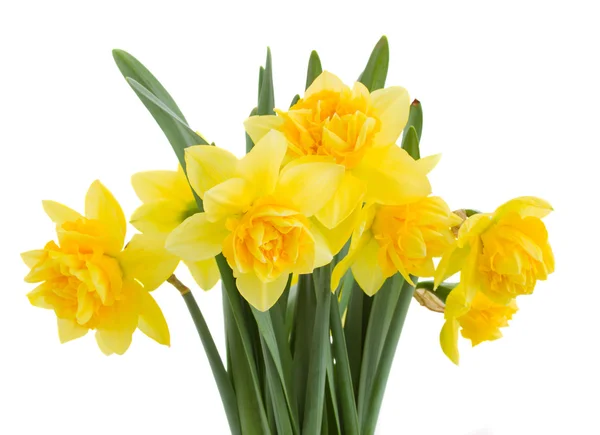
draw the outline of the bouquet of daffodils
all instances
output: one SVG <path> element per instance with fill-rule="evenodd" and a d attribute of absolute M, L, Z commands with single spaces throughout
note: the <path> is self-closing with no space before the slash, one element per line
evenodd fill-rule
<path fill-rule="evenodd" d="M 554 261 L 543 219 L 553 208 L 544 200 L 529 196 L 512 199 L 489 213 L 464 208 L 453 212 L 443 199 L 433 195 L 428 176 L 439 161 L 439 155 L 421 157 L 420 148 L 423 120 L 422 105 L 400 86 L 385 86 L 390 54 L 385 36 L 377 44 L 357 82 L 350 87 L 322 67 L 316 51 L 310 55 L 304 96 L 295 95 L 288 110 L 275 108 L 270 51 L 260 73 L 257 105 L 245 121 L 247 154 L 241 159 L 195 132 L 163 86 L 137 59 L 120 49 L 113 52 L 119 70 L 165 134 L 180 164 L 176 171 L 158 170 L 133 174 L 132 185 L 142 204 L 128 220 L 139 231 L 126 243 L 126 219 L 116 198 L 98 181 L 94 181 L 87 192 L 83 214 L 55 201 L 43 201 L 44 211 L 56 225 L 56 238 L 40 249 L 21 254 L 30 271 L 25 280 L 39 285 L 27 295 L 33 306 L 55 310 L 61 343 L 84 336 L 93 329 L 100 350 L 107 355 L 125 353 L 137 328 L 160 344 L 169 345 L 170 335 L 166 320 L 151 293 L 166 281 L 180 291 L 196 327 L 214 376 L 232 434 L 373 434 L 400 334 L 412 298 L 445 317 L 440 336 L 441 350 L 457 365 L 459 332 L 474 345 L 503 336 L 500 331 L 517 311 L 516 297 L 531 294 L 536 284 L 554 270 Z M 191 289 L 173 274 L 182 261 L 201 289 L 210 290 L 221 280 L 227 356 L 222 360 Z M 461 277 L 453 282 L 445 281 L 459 272 Z"/>

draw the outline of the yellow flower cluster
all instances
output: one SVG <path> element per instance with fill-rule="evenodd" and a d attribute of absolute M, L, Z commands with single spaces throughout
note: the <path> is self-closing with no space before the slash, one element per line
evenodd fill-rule
<path fill-rule="evenodd" d="M 366 294 L 373 296 L 387 279 L 398 272 L 411 284 L 412 277 L 435 277 L 436 285 L 461 270 L 461 283 L 448 296 L 441 339 L 443 350 L 455 362 L 459 361 L 456 341 L 459 328 L 475 344 L 501 336 L 499 330 L 516 311 L 515 296 L 531 293 L 538 279 L 544 279 L 553 269 L 552 253 L 541 217 L 551 210 L 548 204 L 536 198 L 520 198 L 507 203 L 491 214 L 478 214 L 463 222 L 440 197 L 432 196 L 427 174 L 438 164 L 439 155 L 415 160 L 396 143 L 407 123 L 411 103 L 407 91 L 397 86 L 370 92 L 359 82 L 351 88 L 330 72 L 323 72 L 288 111 L 276 110 L 276 115 L 252 116 L 243 123 L 255 146 L 241 159 L 220 147 L 199 145 L 185 149 L 186 171 L 150 171 L 133 175 L 132 184 L 142 204 L 132 215 L 131 222 L 139 232 L 123 250 L 126 223 L 119 204 L 99 182 L 93 183 L 86 197 L 85 216 L 55 202 L 44 202 L 45 210 L 57 226 L 58 244 L 50 241 L 43 250 L 22 254 L 31 271 L 25 280 L 42 283 L 29 295 L 32 304 L 56 311 L 61 341 L 68 341 L 94 329 L 99 346 L 106 354 L 125 352 L 137 327 L 163 345 L 169 342 L 168 327 L 150 292 L 167 279 L 182 260 L 202 289 L 209 290 L 220 280 L 215 257 L 222 254 L 233 271 L 239 292 L 256 310 L 267 311 L 283 293 L 290 274 L 306 274 L 328 263 L 350 239 L 350 250 L 332 272 L 332 291 L 349 269 Z M 204 211 L 199 211 L 193 193 L 202 199 Z M 456 239 L 451 229 L 460 225 Z M 436 270 L 434 259 L 442 257 Z"/>

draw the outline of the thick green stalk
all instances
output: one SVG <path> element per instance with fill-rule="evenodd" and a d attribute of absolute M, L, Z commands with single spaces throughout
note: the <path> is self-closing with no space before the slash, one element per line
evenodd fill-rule
<path fill-rule="evenodd" d="M 390 326 L 388 331 L 375 377 L 374 376 L 372 391 L 366 414 L 366 418 L 362 427 L 362 434 L 367 435 L 374 434 L 386 386 L 390 371 L 394 358 L 397 346 L 414 291 L 414 287 L 407 282 L 405 282 L 402 288 Z M 411 277 L 414 282 L 418 279 L 414 277 Z"/>
<path fill-rule="evenodd" d="M 187 306 L 204 348 L 215 380 L 217 384 L 232 434 L 237 435 L 242 434 L 241 429 L 235 393 L 209 329 L 201 311 L 191 291 L 185 286 L 173 275 L 167 281 L 179 290 Z"/>

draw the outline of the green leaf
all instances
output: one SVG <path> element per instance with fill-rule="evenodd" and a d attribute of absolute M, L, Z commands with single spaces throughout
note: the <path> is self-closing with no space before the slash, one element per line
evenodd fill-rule
<path fill-rule="evenodd" d="M 256 321 L 261 335 L 261 339 L 268 349 L 273 365 L 276 370 L 275 374 L 278 380 L 289 414 L 295 433 L 299 433 L 299 427 L 296 415 L 297 409 L 295 401 L 291 393 L 291 377 L 292 361 L 290 351 L 284 336 L 277 337 L 278 334 L 285 334 L 283 327 L 283 320 L 278 312 L 262 312 L 252 307 L 252 313 Z M 277 322 L 277 329 L 273 324 Z M 276 382 L 270 381 L 273 385 Z M 267 369 L 267 375 L 269 376 L 269 372 Z"/>
<path fill-rule="evenodd" d="M 348 307 L 344 328 L 345 331 L 346 345 L 350 366 L 352 378 L 352 382 L 355 392 L 355 396 L 358 397 L 358 389 L 361 366 L 363 343 L 362 339 L 363 335 L 363 329 L 366 329 L 366 321 L 363 327 L 363 310 L 364 300 L 368 298 L 357 283 L 352 278 L 352 287 L 349 289 L 351 294 L 349 298 Z"/>
<path fill-rule="evenodd" d="M 359 425 L 352 378 L 346 345 L 346 340 L 343 329 L 341 319 L 342 315 L 339 308 L 337 298 L 332 297 L 330 309 L 330 322 L 331 326 L 333 351 L 336 362 L 335 371 L 335 381 L 339 390 L 339 398 L 341 411 L 342 433 L 349 435 L 359 435 Z"/>
<path fill-rule="evenodd" d="M 376 374 L 373 380 L 373 386 L 366 413 L 366 418 L 362 427 L 362 435 L 370 435 L 374 434 L 386 386 L 390 371 L 394 358 L 397 346 L 414 291 L 414 287 L 407 282 L 404 282 L 400 294 L 388 331 L 380 359 Z M 415 284 L 418 278 L 412 276 L 411 278 Z"/>
<path fill-rule="evenodd" d="M 315 320 L 316 307 L 317 303 L 315 293 L 313 286 L 313 278 L 311 274 L 304 274 L 299 276 L 298 285 L 297 305 L 294 326 L 290 341 L 292 345 L 293 353 L 293 388 L 296 394 L 297 399 L 299 420 L 303 422 L 308 375 L 309 359 L 312 352 L 312 347 L 313 328 Z"/>
<path fill-rule="evenodd" d="M 387 38 L 383 35 L 374 48 L 371 54 L 367 64 L 364 70 L 359 76 L 358 81 L 364 84 L 368 89 L 371 92 L 384 87 L 387 75 L 389 63 L 389 47 Z"/>
<path fill-rule="evenodd" d="M 408 154 L 416 160 L 420 159 L 419 140 L 415 129 L 412 125 L 406 133 L 403 138 L 402 143 L 402 148 L 407 151 Z"/>
<path fill-rule="evenodd" d="M 248 133 L 245 133 L 246 149 L 246 153 L 248 153 L 254 146 L 254 144 Z M 258 115 L 257 114 L 257 107 L 253 108 L 249 115 L 250 117 Z"/>
<path fill-rule="evenodd" d="M 263 66 L 260 66 L 259 70 L 259 74 L 258 93 L 258 99 L 260 99 L 262 86 L 263 85 L 263 81 L 265 69 Z"/>
<path fill-rule="evenodd" d="M 293 338 L 294 334 L 295 320 L 297 308 L 298 294 L 298 285 L 290 286 L 290 291 L 288 296 L 288 300 L 286 308 L 285 319 L 285 329 L 290 342 L 290 349 L 294 349 L 294 343 Z"/>
<path fill-rule="evenodd" d="M 270 115 L 274 114 L 275 101 L 274 100 L 274 91 L 272 71 L 272 63 L 270 50 L 268 47 L 266 62 L 260 85 L 257 109 L 258 115 Z"/>
<path fill-rule="evenodd" d="M 188 291 L 183 297 L 194 323 L 202 343 L 221 397 L 230 428 L 231 432 L 236 435 L 241 434 L 240 419 L 237 408 L 236 395 L 234 391 L 209 329 L 198 305 L 192 293 Z"/>
<path fill-rule="evenodd" d="M 313 50 L 310 56 L 307 71 L 306 85 L 304 89 L 308 89 L 313 82 L 322 72 L 322 67 L 320 59 L 317 52 Z"/>
<path fill-rule="evenodd" d="M 323 415 L 327 360 L 328 354 L 327 349 L 330 345 L 329 316 L 331 297 L 330 285 L 331 273 L 330 264 L 316 270 L 312 275 L 318 277 L 315 288 L 317 303 L 315 315 L 311 353 L 309 357 L 309 363 L 304 415 L 303 434 L 318 434 L 321 427 Z"/>
<path fill-rule="evenodd" d="M 171 96 L 150 71 L 133 56 L 123 50 L 115 49 L 112 52 L 114 60 L 122 74 L 125 78 L 129 77 L 133 79 L 144 87 L 161 101 L 187 125 L 187 121 Z"/>
<path fill-rule="evenodd" d="M 328 433 L 334 435 L 341 435 L 341 430 L 340 417 L 338 407 L 338 400 L 337 396 L 334 371 L 333 358 L 330 345 L 325 348 L 327 353 L 326 360 L 326 381 L 327 387 L 325 391 L 325 402 L 324 415 L 328 429 Z M 331 300 L 335 299 L 332 295 Z"/>
<path fill-rule="evenodd" d="M 252 375 L 248 361 L 245 356 L 242 343 L 241 338 L 234 321 L 230 305 L 224 290 L 223 295 L 224 302 L 223 306 L 224 320 L 226 327 L 227 353 L 231 356 L 230 369 L 229 373 L 233 380 L 237 397 L 237 406 L 239 411 L 241 426 L 243 429 L 243 434 L 263 435 L 263 423 L 261 420 L 261 411 L 259 407 L 259 401 L 256 400 L 256 393 L 252 384 Z"/>
<path fill-rule="evenodd" d="M 296 94 L 293 98 L 291 104 L 290 103 L 290 108 L 294 106 L 300 99 L 300 95 Z"/>
<path fill-rule="evenodd" d="M 248 381 L 252 384 L 258 404 L 262 429 L 265 433 L 269 432 L 268 420 L 265 413 L 261 387 L 257 369 L 256 357 L 252 341 L 241 301 L 241 297 L 238 293 L 232 271 L 223 255 L 219 254 L 216 258 L 222 281 L 222 287 L 228 298 L 234 323 L 237 328 L 240 338 L 243 354 L 249 365 L 250 377 Z"/>
<path fill-rule="evenodd" d="M 395 307 L 398 300 L 400 288 L 403 281 L 398 273 L 386 280 L 379 291 L 374 295 L 365 338 L 361 367 L 358 395 L 358 416 L 360 424 L 364 421 L 367 404 L 366 403 L 370 396 L 373 379 L 376 372 L 383 346 Z"/>
<path fill-rule="evenodd" d="M 406 125 L 404 129 L 404 135 L 406 135 L 410 127 L 414 127 L 417 135 L 418 141 L 422 140 L 421 139 L 423 124 L 423 115 L 422 106 L 419 100 L 415 99 L 412 103 L 410 107 L 409 118 Z"/>

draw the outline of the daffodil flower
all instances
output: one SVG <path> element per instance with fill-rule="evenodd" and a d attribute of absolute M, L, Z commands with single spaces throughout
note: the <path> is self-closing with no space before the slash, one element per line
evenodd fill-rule
<path fill-rule="evenodd" d="M 199 212 L 193 194 L 183 170 L 179 167 L 177 171 L 170 171 L 164 170 L 140 172 L 133 175 L 131 181 L 138 198 L 144 203 L 132 215 L 130 221 L 135 228 L 146 235 L 156 238 L 158 243 L 164 243 L 169 233 L 190 216 Z M 198 285 L 205 290 L 210 290 L 216 285 L 220 278 L 218 267 L 214 258 L 209 258 L 201 261 L 184 261 Z"/>
<path fill-rule="evenodd" d="M 455 273 L 461 272 L 460 282 L 467 296 L 467 301 L 471 300 L 477 292 L 482 292 L 490 299 L 499 304 L 509 304 L 517 296 L 533 293 L 537 280 L 545 280 L 554 270 L 554 256 L 548 240 L 548 234 L 545 226 L 541 219 L 552 211 L 552 207 L 544 200 L 533 197 L 521 197 L 509 201 L 501 206 L 493 213 L 476 214 L 468 218 L 460 227 L 457 241 L 444 254 L 436 270 L 434 282 L 436 286 Z"/>
<path fill-rule="evenodd" d="M 246 131 L 255 143 L 273 129 L 284 133 L 290 144 L 285 159 L 289 161 L 317 156 L 325 162 L 330 161 L 344 166 L 345 172 L 339 187 L 323 208 L 316 213 L 316 217 L 328 230 L 337 227 L 365 202 L 400 206 L 431 194 L 431 188 L 425 174 L 410 156 L 395 144 L 407 122 L 410 106 L 408 91 L 400 87 L 390 87 L 370 93 L 364 85 L 357 82 L 351 90 L 335 75 L 324 70 L 307 90 L 303 98 L 287 111 L 276 110 L 277 115 L 255 116 L 248 118 L 245 122 Z"/>
<path fill-rule="evenodd" d="M 491 300 L 479 291 L 468 301 L 466 289 L 460 284 L 450 292 L 446 302 L 444 315 L 445 322 L 440 333 L 440 343 L 443 351 L 449 359 L 458 365 L 459 361 L 458 340 L 459 329 L 464 338 L 471 340 L 472 346 L 476 346 L 482 342 L 495 340 L 503 336 L 499 328 L 508 326 L 508 322 L 517 311 L 516 299 L 512 299 L 506 304 L 498 304 Z"/>
<path fill-rule="evenodd" d="M 106 354 L 123 354 L 130 346 L 133 332 L 138 328 L 160 344 L 169 345 L 170 339 L 168 327 L 161 310 L 150 293 L 171 275 L 179 260 L 152 239 L 138 234 L 123 248 L 126 231 L 126 223 L 121 207 L 112 195 L 99 181 L 95 181 L 88 190 L 85 201 L 85 216 L 59 203 L 52 201 L 43 201 L 44 210 L 57 227 L 58 244 L 53 241 L 47 243 L 44 249 L 25 252 L 21 256 L 31 270 L 25 279 L 28 283 L 42 283 L 27 295 L 33 306 L 54 310 L 57 317 L 59 337 L 62 343 L 84 336 L 90 330 L 96 330 L 95 336 L 100 349 Z"/>
<path fill-rule="evenodd" d="M 341 278 L 350 266 L 357 282 L 366 293 L 371 296 L 379 290 L 387 278 L 398 272 L 410 283 L 412 283 L 410 276 L 431 277 L 435 273 L 433 258 L 441 256 L 455 241 L 451 228 L 462 221 L 458 216 L 451 212 L 447 204 L 440 197 L 426 197 L 418 201 L 400 206 L 389 206 L 373 204 L 365 206 L 359 224 L 354 232 L 349 253 L 336 267 L 332 275 L 332 289 L 336 288 Z"/>
<path fill-rule="evenodd" d="M 344 176 L 344 167 L 333 162 L 325 162 L 317 158 L 289 164 L 280 169 L 288 148 L 288 142 L 282 133 L 273 130 L 264 136 L 247 155 L 240 159 L 224 149 L 211 146 L 194 146 L 186 149 L 185 158 L 190 185 L 203 200 L 205 212 L 190 216 L 167 237 L 166 246 L 174 254 L 188 261 L 202 261 L 223 253 L 235 275 L 238 290 L 247 301 L 262 312 L 269 309 L 283 292 L 290 273 L 311 273 L 315 267 L 329 263 L 333 255 L 327 241 L 311 222 L 310 218 L 328 202 L 337 190 Z"/>

